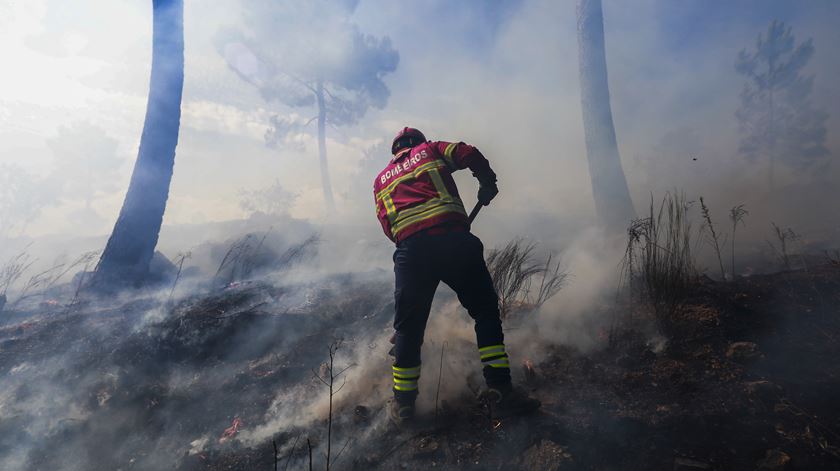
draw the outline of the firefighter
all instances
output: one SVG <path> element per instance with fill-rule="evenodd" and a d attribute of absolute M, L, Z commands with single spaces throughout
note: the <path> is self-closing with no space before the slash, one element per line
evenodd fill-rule
<path fill-rule="evenodd" d="M 389 414 L 398 426 L 412 421 L 421 370 L 421 349 L 426 325 L 437 286 L 441 280 L 454 290 L 459 300 L 474 320 L 478 351 L 487 387 L 482 397 L 492 403 L 495 411 L 501 413 L 523 413 L 533 411 L 540 407 L 540 402 L 529 397 L 511 384 L 509 356 L 505 348 L 497 296 L 483 256 L 483 246 L 480 240 L 470 232 L 469 220 L 452 175 L 457 170 L 469 168 L 479 182 L 478 201 L 486 207 L 498 193 L 496 176 L 485 157 L 473 146 L 460 142 L 428 141 L 419 130 L 405 127 L 394 138 L 391 149 L 393 157 L 384 170 L 379 173 L 374 183 L 374 192 L 377 216 L 387 237 L 397 245 L 394 255 L 395 287 L 395 360 L 392 367 L 394 400 L 390 401 Z"/>

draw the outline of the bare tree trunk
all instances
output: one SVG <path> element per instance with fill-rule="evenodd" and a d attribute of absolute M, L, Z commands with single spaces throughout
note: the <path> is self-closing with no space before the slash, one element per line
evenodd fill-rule
<path fill-rule="evenodd" d="M 602 226 L 613 232 L 623 231 L 631 220 L 636 217 L 625 177 L 621 164 L 611 110 L 605 52 L 605 44 L 601 0 L 579 0 L 577 9 L 579 52 L 579 64 L 582 111 L 588 162 L 597 217 Z"/>
<path fill-rule="evenodd" d="M 769 118 L 768 129 L 769 157 L 768 180 L 768 186 L 771 193 L 775 192 L 775 174 L 776 146 L 775 114 L 774 103 L 774 93 L 773 86 L 771 84 L 769 94 Z M 773 63 L 771 58 L 770 67 L 770 75 L 773 76 Z"/>
<path fill-rule="evenodd" d="M 326 112 L 323 83 L 320 79 L 317 83 L 316 93 L 318 108 L 318 136 L 319 158 L 321 177 L 325 203 L 326 208 L 328 212 L 332 212 L 336 209 L 332 191 L 327 159 L 325 136 L 326 130 Z"/>
<path fill-rule="evenodd" d="M 184 72 L 183 0 L 153 0 L 153 53 L 148 103 L 140 146 L 128 190 L 116 224 L 100 259 L 93 282 L 99 288 L 113 288 L 141 285 L 148 272 L 149 264 L 157 243 L 168 196 L 173 169 L 179 131 Z"/>

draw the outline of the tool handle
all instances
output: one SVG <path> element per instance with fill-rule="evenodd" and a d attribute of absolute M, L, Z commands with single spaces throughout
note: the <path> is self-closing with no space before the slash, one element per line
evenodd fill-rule
<path fill-rule="evenodd" d="M 472 210 L 469 215 L 469 223 L 472 224 L 475 219 L 483 206 L 480 202 L 479 203 L 478 201 Z"/>

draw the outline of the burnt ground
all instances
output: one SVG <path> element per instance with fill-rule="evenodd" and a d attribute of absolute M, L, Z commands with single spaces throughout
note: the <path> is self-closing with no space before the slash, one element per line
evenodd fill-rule
<path fill-rule="evenodd" d="M 644 313 L 637 312 L 618 327 L 612 347 L 586 356 L 558 346 L 537 368 L 533 393 L 545 403 L 542 412 L 533 417 L 491 422 L 478 413 L 449 429 L 408 439 L 392 455 L 373 453 L 369 461 L 386 469 L 421 469 L 439 465 L 475 469 L 669 469 L 690 470 L 719 469 L 840 469 L 840 319 L 840 270 L 834 265 L 814 270 L 755 276 L 728 283 L 702 282 L 665 331 L 670 339 L 665 349 L 655 354 L 637 326 L 644 323 Z M 638 306 L 623 306 L 630 312 Z"/>
<path fill-rule="evenodd" d="M 383 420 L 379 403 L 343 405 L 335 410 L 333 456 L 347 443 L 333 469 L 595 469 L 599 470 L 840 469 L 840 267 L 831 266 L 744 278 L 731 282 L 700 281 L 681 310 L 661 329 L 669 341 L 659 348 L 650 341 L 650 316 L 640 305 L 624 302 L 609 346 L 586 354 L 558 345 L 528 374 L 528 386 L 545 406 L 530 417 L 496 418 L 470 396 L 442 405 L 436 421 L 427 413 L 417 428 L 396 431 Z M 113 310 L 88 306 L 0 326 L 0 370 L 5 378 L 0 397 L 0 457 L 14 469 L 181 469 L 186 470 L 275 469 L 272 440 L 252 444 L 237 440 L 251 425 L 261 423 L 280 389 L 312 382 L 312 371 L 325 359 L 324 339 L 339 336 L 362 344 L 386 333 L 392 309 L 387 284 L 376 278 L 336 277 L 311 287 L 278 287 L 253 282 L 166 306 L 151 299 L 138 299 Z M 308 461 L 305 440 L 310 437 L 316 468 L 323 468 L 325 419 L 304 426 L 279 427 L 272 438 L 280 451 L 278 469 L 305 469 Z M 140 320 L 143 313 L 163 311 L 161 318 Z M 312 384 L 312 394 L 324 394 Z"/>

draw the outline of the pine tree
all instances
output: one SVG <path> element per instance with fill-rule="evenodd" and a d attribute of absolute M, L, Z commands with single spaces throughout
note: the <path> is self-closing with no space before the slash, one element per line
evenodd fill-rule
<path fill-rule="evenodd" d="M 814 107 L 811 101 L 814 75 L 804 75 L 804 70 L 815 51 L 812 38 L 797 44 L 790 27 L 786 27 L 784 23 L 774 20 L 769 26 L 765 34 L 759 34 L 754 51 L 740 50 L 736 63 L 736 71 L 747 78 L 740 96 L 741 104 L 736 114 L 741 134 L 739 152 L 752 160 L 765 160 L 768 165 L 768 183 L 771 190 L 775 188 L 775 168 L 778 163 L 783 163 L 796 170 L 801 170 L 825 161 L 829 153 L 825 145 L 827 112 Z"/>
<path fill-rule="evenodd" d="M 141 285 L 147 275 L 157 242 L 168 197 L 179 133 L 184 69 L 183 0 L 153 0 L 153 27 L 152 66 L 148 101 L 144 126 L 137 158 L 123 205 L 116 223 L 99 262 L 93 282 L 99 290 Z"/>
<path fill-rule="evenodd" d="M 603 12 L 600 0 L 579 0 L 577 7 L 579 54 L 579 65 L 582 112 L 588 163 L 596 212 L 601 225 L 611 232 L 622 232 L 636 216 L 621 163 L 611 109 L 608 82 L 603 21 Z"/>
<path fill-rule="evenodd" d="M 265 136 L 268 146 L 282 145 L 287 136 L 298 133 L 311 122 L 317 121 L 318 152 L 325 206 L 328 213 L 334 212 L 335 206 L 327 158 L 326 139 L 327 125 L 340 126 L 356 124 L 371 108 L 383 109 L 391 93 L 382 79 L 397 68 L 399 56 L 388 37 L 379 38 L 362 32 L 349 18 L 359 2 L 355 0 L 293 0 L 282 2 L 270 0 L 248 0 L 243 11 L 245 29 L 220 31 L 216 42 L 229 67 L 242 79 L 256 87 L 267 102 L 280 103 L 293 108 L 314 109 L 317 114 L 308 121 L 294 122 L 277 115 L 271 119 L 271 127 Z"/>

